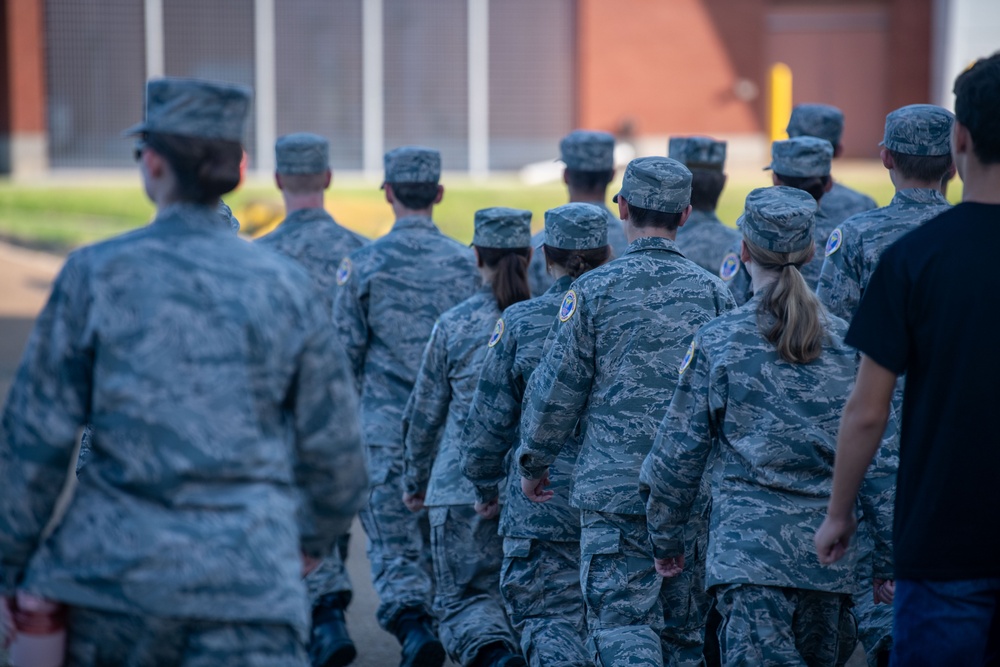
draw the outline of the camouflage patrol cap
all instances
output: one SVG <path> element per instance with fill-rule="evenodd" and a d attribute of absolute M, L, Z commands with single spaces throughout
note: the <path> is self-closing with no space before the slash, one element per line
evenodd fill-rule
<path fill-rule="evenodd" d="M 275 146 L 276 170 L 279 174 L 295 175 L 300 174 L 320 174 L 326 172 L 329 167 L 328 157 L 329 151 L 328 141 L 322 136 L 306 132 L 284 135 L 277 140 Z"/>
<path fill-rule="evenodd" d="M 802 190 L 785 186 L 775 186 L 755 189 L 746 197 L 744 213 L 737 222 L 746 239 L 758 247 L 774 252 L 789 253 L 804 249 L 814 242 L 814 222 L 818 207 L 814 198 Z"/>
<path fill-rule="evenodd" d="M 608 171 L 614 169 L 614 159 L 613 155 L 615 142 L 613 135 L 600 131 L 575 130 L 561 140 L 560 145 L 561 160 L 565 163 L 567 168 L 576 171 Z"/>
<path fill-rule="evenodd" d="M 531 233 L 530 226 L 532 215 L 531 211 L 504 207 L 494 207 L 477 210 L 474 217 L 474 234 L 472 244 L 479 247 L 490 248 L 522 248 L 531 246 Z"/>
<path fill-rule="evenodd" d="M 940 156 L 950 154 L 950 136 L 955 116 L 951 112 L 939 106 L 926 104 L 913 104 L 893 111 L 886 118 L 884 138 L 880 145 L 896 153 L 918 156 Z"/>
<path fill-rule="evenodd" d="M 708 169 L 721 171 L 725 164 L 727 142 L 715 140 L 708 137 L 694 136 L 692 137 L 670 137 L 668 147 L 668 157 L 679 161 L 690 169 Z"/>
<path fill-rule="evenodd" d="M 679 213 L 684 211 L 690 203 L 691 195 L 692 174 L 685 166 L 676 160 L 668 158 L 653 156 L 633 159 L 627 166 L 620 191 L 612 199 L 617 203 L 620 195 L 628 203 L 637 207 L 669 213 Z"/>
<path fill-rule="evenodd" d="M 250 88 L 231 84 L 181 78 L 161 78 L 149 80 L 146 85 L 145 120 L 127 130 L 127 135 L 151 132 L 177 135 L 189 137 L 243 142 L 252 94 Z"/>
<path fill-rule="evenodd" d="M 441 156 L 439 151 L 428 148 L 416 146 L 404 146 L 387 152 L 384 157 L 385 177 L 385 183 L 438 183 L 441 173 Z"/>
<path fill-rule="evenodd" d="M 815 137 L 827 140 L 834 146 L 840 143 L 844 125 L 844 113 L 838 108 L 830 105 L 820 104 L 800 104 L 793 108 L 786 131 L 790 138 L 805 136 Z"/>
<path fill-rule="evenodd" d="M 233 213 L 230 207 L 225 202 L 220 199 L 217 208 L 217 214 L 228 224 L 234 232 L 238 232 L 241 227 L 240 223 Z"/>
<path fill-rule="evenodd" d="M 551 248 L 570 250 L 584 250 L 600 248 L 607 245 L 608 212 L 604 208 L 588 203 L 570 203 L 545 211 L 545 222 L 544 244 Z"/>
<path fill-rule="evenodd" d="M 829 141 L 809 136 L 803 136 L 790 139 L 775 141 L 772 145 L 772 162 L 765 170 L 770 169 L 780 175 L 795 177 L 820 177 L 830 175 L 833 155 L 833 147 Z"/>

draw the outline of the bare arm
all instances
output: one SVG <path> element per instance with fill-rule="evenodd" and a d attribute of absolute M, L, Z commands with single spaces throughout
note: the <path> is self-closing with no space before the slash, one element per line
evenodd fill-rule
<path fill-rule="evenodd" d="M 890 413 L 890 404 L 897 375 L 863 355 L 855 387 L 845 407 L 838 435 L 832 494 L 828 506 L 827 516 L 814 537 L 819 560 L 826 564 L 834 563 L 843 556 L 856 527 L 855 502 L 867 469 L 878 450 Z"/>

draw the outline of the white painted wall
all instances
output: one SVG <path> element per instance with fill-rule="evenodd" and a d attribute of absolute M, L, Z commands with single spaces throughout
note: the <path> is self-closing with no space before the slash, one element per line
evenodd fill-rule
<path fill-rule="evenodd" d="M 952 110 L 954 103 L 952 89 L 955 78 L 970 64 L 979 58 L 991 55 L 1000 50 L 1000 0 L 935 0 L 932 54 L 932 81 L 931 100 Z"/>

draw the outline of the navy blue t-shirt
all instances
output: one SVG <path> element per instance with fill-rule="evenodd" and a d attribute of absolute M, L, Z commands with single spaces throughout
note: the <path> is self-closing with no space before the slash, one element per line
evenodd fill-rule
<path fill-rule="evenodd" d="M 961 203 L 906 235 L 885 251 L 869 284 L 845 340 L 889 371 L 906 375 L 894 526 L 895 578 L 949 580 L 1000 577 L 1000 290 L 1000 205 Z"/>

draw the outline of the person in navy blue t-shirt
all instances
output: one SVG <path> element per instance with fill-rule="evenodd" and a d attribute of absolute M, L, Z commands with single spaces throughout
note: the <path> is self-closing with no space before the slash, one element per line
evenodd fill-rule
<path fill-rule="evenodd" d="M 901 238 L 883 254 L 845 340 L 864 354 L 856 384 L 845 408 L 838 437 L 833 490 L 826 519 L 815 538 L 818 555 L 825 564 L 843 557 L 856 526 L 855 495 L 883 434 L 897 376 L 906 374 L 894 525 L 895 579 L 875 595 L 895 602 L 893 665 L 984 665 L 1000 660 L 1000 527 L 1000 437 L 989 413 L 999 396 L 1000 356 L 993 352 L 1000 323 L 1000 295 L 982 287 L 995 281 L 1000 243 L 1000 57 L 998 53 L 976 63 L 956 80 L 956 121 L 952 135 L 952 154 L 964 184 L 963 202 Z"/>

